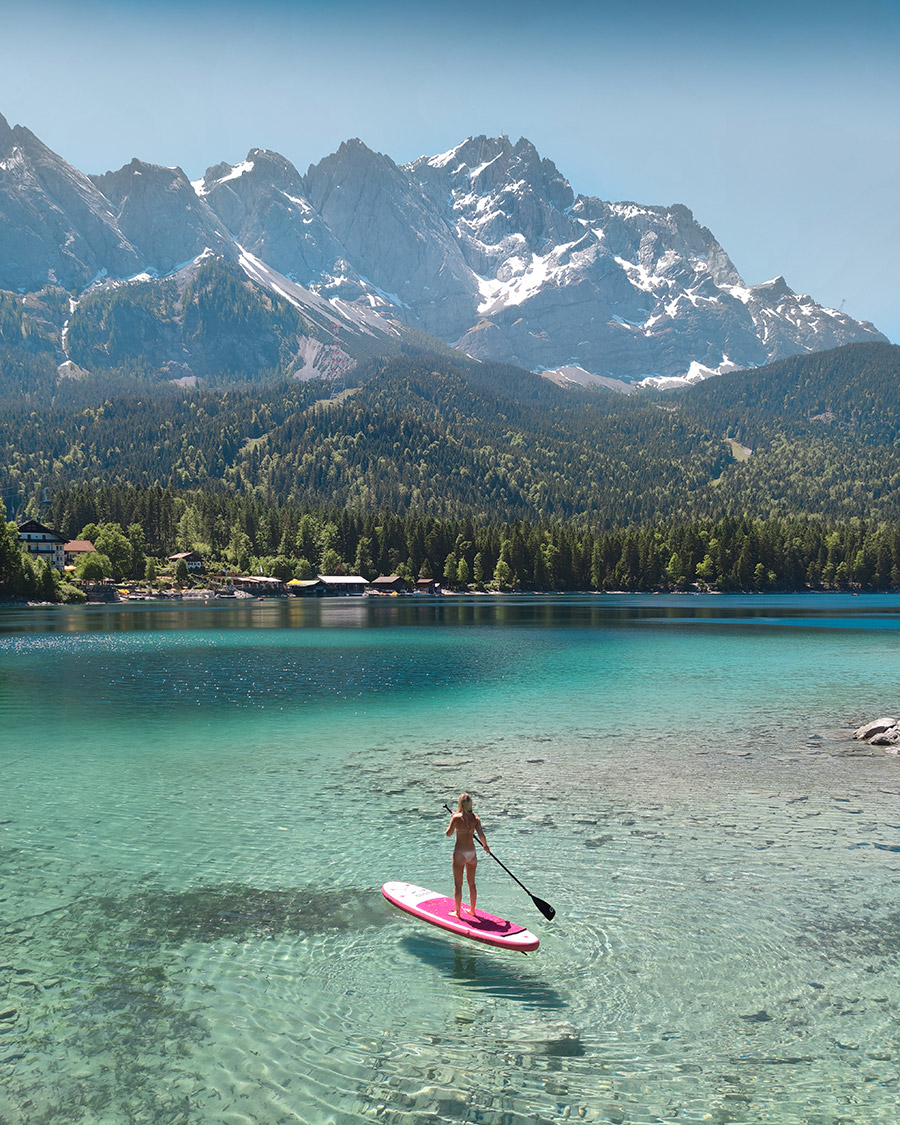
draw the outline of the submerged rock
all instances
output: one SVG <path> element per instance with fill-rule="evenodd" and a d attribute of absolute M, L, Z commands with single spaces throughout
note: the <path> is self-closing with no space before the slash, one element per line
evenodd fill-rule
<path fill-rule="evenodd" d="M 749 1022 L 770 1022 L 774 1018 L 764 1009 L 762 1009 L 757 1012 L 750 1014 L 742 1014 L 740 1018 Z"/>

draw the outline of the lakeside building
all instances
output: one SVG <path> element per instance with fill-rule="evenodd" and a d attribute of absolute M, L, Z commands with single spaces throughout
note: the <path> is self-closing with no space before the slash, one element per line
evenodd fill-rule
<path fill-rule="evenodd" d="M 374 579 L 370 585 L 368 592 L 371 594 L 394 594 L 405 593 L 410 589 L 410 585 L 408 581 L 402 577 L 397 575 L 391 575 L 389 576 L 380 576 Z"/>
<path fill-rule="evenodd" d="M 176 564 L 180 561 L 184 561 L 189 572 L 198 572 L 203 570 L 203 561 L 201 555 L 195 551 L 188 551 L 178 553 L 168 557 L 168 563 Z"/>
<path fill-rule="evenodd" d="M 90 541 L 86 540 L 69 540 L 64 545 L 63 550 L 65 563 L 66 567 L 73 566 L 81 556 L 91 553 L 96 553 L 96 549 Z"/>
<path fill-rule="evenodd" d="M 287 588 L 284 582 L 276 577 L 262 576 L 237 576 L 232 579 L 232 584 L 235 589 L 259 596 L 286 596 Z"/>
<path fill-rule="evenodd" d="M 318 577 L 313 579 L 291 579 L 286 584 L 290 593 L 296 597 L 320 597 L 324 595 L 325 591 L 325 586 Z"/>
<path fill-rule="evenodd" d="M 367 580 L 361 576 L 347 575 L 319 575 L 318 580 L 323 584 L 325 596 L 359 596 L 365 594 L 369 586 Z"/>
<path fill-rule="evenodd" d="M 289 594 L 296 596 L 349 596 L 365 594 L 369 584 L 362 576 L 320 576 L 314 579 L 308 580 L 290 580 L 286 582 L 274 577 L 262 576 L 237 576 L 232 579 L 234 588 L 245 592 L 262 596 L 285 596 Z"/>
<path fill-rule="evenodd" d="M 23 547 L 35 561 L 42 559 L 47 559 L 53 567 L 63 573 L 65 565 L 65 555 L 64 548 L 67 540 L 52 529 L 47 527 L 36 520 L 30 519 L 18 525 L 18 535 Z"/>

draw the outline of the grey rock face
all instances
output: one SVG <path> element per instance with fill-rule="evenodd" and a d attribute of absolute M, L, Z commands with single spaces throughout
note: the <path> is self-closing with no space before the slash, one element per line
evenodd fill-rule
<path fill-rule="evenodd" d="M 307 198 L 346 250 L 346 257 L 361 278 L 388 299 L 402 319 L 448 340 L 468 322 L 477 289 L 476 280 L 465 263 L 451 231 L 421 188 L 386 156 L 371 151 L 357 139 L 342 144 L 336 153 L 310 168 L 304 178 Z"/>
<path fill-rule="evenodd" d="M 53 282 L 67 288 L 79 288 L 104 271 L 125 277 L 137 268 L 137 255 L 118 229 L 110 203 L 88 179 L 43 145 L 30 131 L 18 125 L 11 129 L 4 117 L 0 116 L 0 289 L 33 291 Z"/>
<path fill-rule="evenodd" d="M 294 166 L 278 153 L 253 149 L 242 163 L 233 167 L 225 164 L 208 169 L 204 178 L 196 187 L 198 195 L 205 201 L 242 248 L 290 279 L 308 287 L 327 288 L 331 294 L 350 300 L 359 299 L 365 292 L 354 269 L 346 264 L 347 252 L 306 197 L 303 180 Z"/>
<path fill-rule="evenodd" d="M 140 256 L 142 266 L 154 273 L 165 274 L 177 269 L 207 250 L 229 259 L 237 257 L 233 240 L 207 204 L 199 198 L 182 170 L 147 164 L 136 159 L 117 171 L 91 177 L 92 182 L 115 207 L 118 228 Z"/>
<path fill-rule="evenodd" d="M 900 727 L 895 726 L 886 731 L 874 735 L 866 741 L 871 745 L 882 746 L 897 745 L 900 741 Z"/>
<path fill-rule="evenodd" d="M 869 325 L 861 325 L 793 294 L 782 279 L 754 288 L 746 286 L 723 248 L 684 206 L 654 207 L 574 196 L 568 183 L 550 161 L 542 160 L 529 142 L 477 137 L 440 156 L 420 159 L 402 169 L 420 184 L 456 240 L 476 280 L 478 299 L 471 322 L 456 344 L 479 358 L 497 358 L 539 369 L 571 364 L 599 376 L 623 379 L 700 377 L 720 370 L 765 363 L 775 358 L 859 339 L 884 339 Z"/>

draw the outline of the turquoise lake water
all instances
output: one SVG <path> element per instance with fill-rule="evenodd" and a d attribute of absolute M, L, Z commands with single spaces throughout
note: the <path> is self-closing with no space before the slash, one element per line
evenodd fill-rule
<path fill-rule="evenodd" d="M 4 1125 L 150 1123 L 343 1123 L 724 1122 L 897 1122 L 900 1100 L 900 759 L 849 741 L 853 726 L 900 709 L 900 598 L 887 596 L 607 597 L 358 599 L 0 610 L 0 1118 Z M 496 855 L 558 914 L 552 923 L 490 858 L 478 863 L 479 905 L 532 928 L 542 947 L 527 957 L 475 946 L 414 921 L 382 900 L 381 883 L 396 878 L 451 892 L 447 813 L 462 788 L 470 789 Z"/>

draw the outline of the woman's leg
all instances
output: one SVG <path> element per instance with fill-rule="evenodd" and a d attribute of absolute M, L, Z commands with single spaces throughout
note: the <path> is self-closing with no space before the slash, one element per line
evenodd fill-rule
<path fill-rule="evenodd" d="M 452 862 L 454 885 L 455 915 L 461 917 L 462 886 L 464 865 L 462 858 L 454 851 Z"/>
<path fill-rule="evenodd" d="M 476 874 L 477 859 L 466 864 L 466 871 L 468 883 L 470 900 L 470 912 L 475 916 L 477 894 L 475 878 Z"/>

